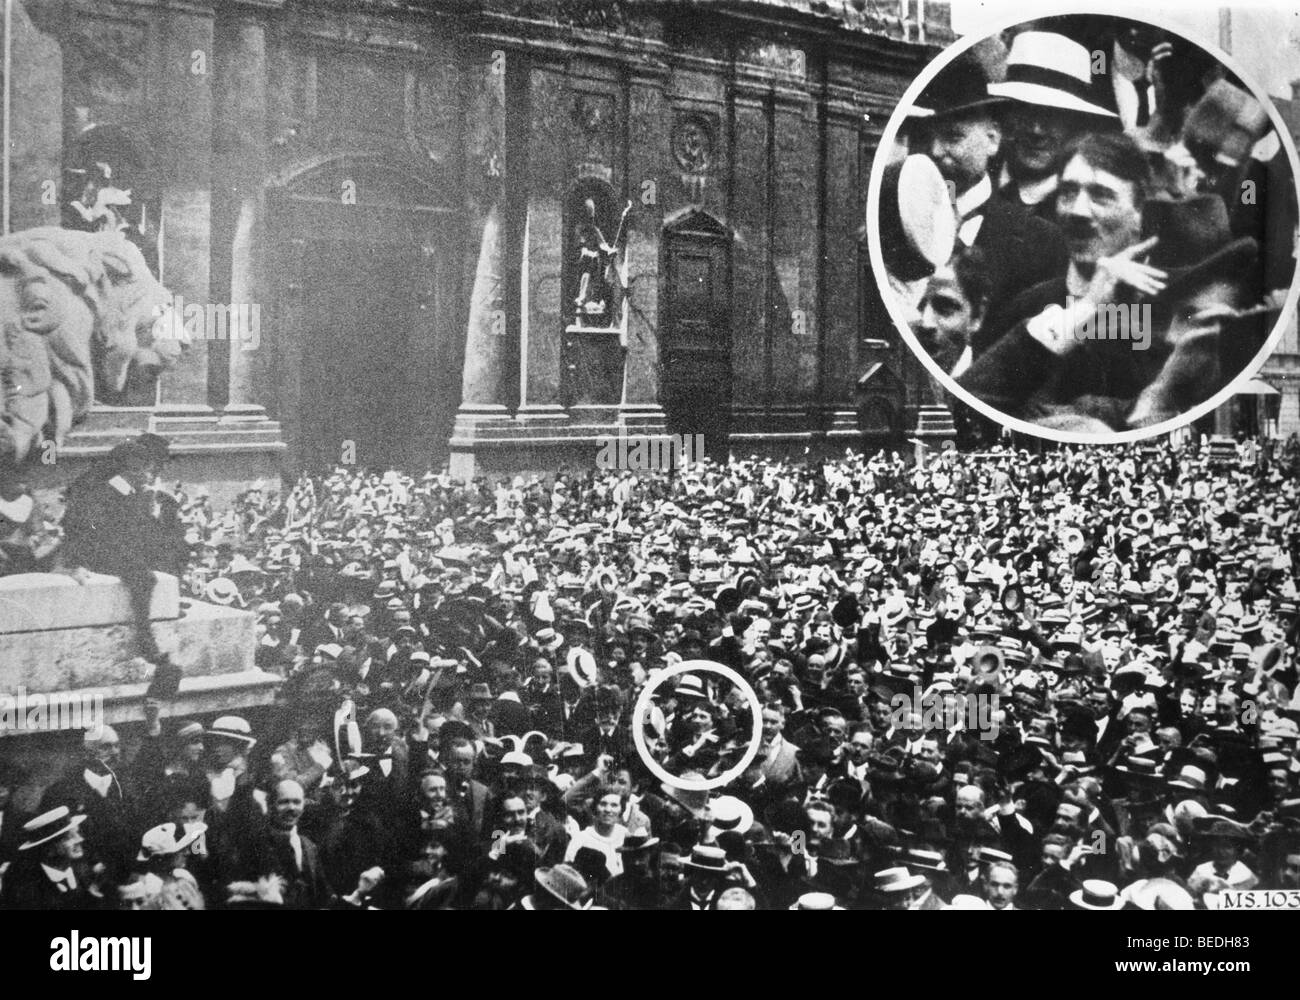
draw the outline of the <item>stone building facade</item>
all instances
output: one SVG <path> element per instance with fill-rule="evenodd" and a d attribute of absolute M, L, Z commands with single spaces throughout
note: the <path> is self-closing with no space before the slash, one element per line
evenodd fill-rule
<path fill-rule="evenodd" d="M 173 438 L 182 477 L 221 484 L 333 463 L 450 465 L 459 474 L 587 461 L 610 435 L 702 434 L 711 453 L 845 445 L 863 439 L 900 442 L 916 423 L 920 377 L 875 297 L 865 246 L 858 243 L 872 154 L 899 94 L 952 34 L 909 4 L 852 2 L 495 0 L 429 2 L 18 0 L 11 6 L 8 117 L 12 143 L 5 205 L 11 230 L 60 223 L 87 174 L 111 164 L 114 184 L 131 190 L 130 224 L 167 287 L 207 322 L 152 398 L 103 401 L 63 451 L 63 472 L 128 433 L 150 428 Z"/>

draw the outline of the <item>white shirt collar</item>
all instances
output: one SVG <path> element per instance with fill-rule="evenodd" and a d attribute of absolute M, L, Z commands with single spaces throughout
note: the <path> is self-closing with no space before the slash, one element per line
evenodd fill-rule
<path fill-rule="evenodd" d="M 973 351 L 970 345 L 967 345 L 958 359 L 948 377 L 958 380 L 973 363 Z"/>
<path fill-rule="evenodd" d="M 124 477 L 118 475 L 107 480 L 107 485 L 124 496 L 129 495 L 135 492 L 134 488 L 131 485 Z"/>
<path fill-rule="evenodd" d="M 63 892 L 77 887 L 75 875 L 71 867 L 61 870 L 41 862 L 41 867 L 49 879 L 60 886 Z"/>
<path fill-rule="evenodd" d="M 993 193 L 992 181 L 986 172 L 979 182 L 963 193 L 957 196 L 955 200 L 955 207 L 960 218 L 965 219 L 989 200 Z"/>

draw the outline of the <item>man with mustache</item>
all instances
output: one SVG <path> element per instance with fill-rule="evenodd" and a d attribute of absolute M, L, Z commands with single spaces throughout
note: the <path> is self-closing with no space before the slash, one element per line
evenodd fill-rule
<path fill-rule="evenodd" d="M 1141 239 L 1142 213 L 1152 182 L 1146 158 L 1135 141 L 1122 133 L 1088 134 L 1072 146 L 1059 172 L 1058 219 L 1070 256 L 1064 273 L 1032 288 L 1014 301 L 1003 320 L 1006 329 L 959 380 L 966 389 L 1002 413 L 1025 420 L 1050 421 L 1081 398 L 1132 401 L 1156 375 L 1165 356 L 1149 357 L 1159 352 L 1134 350 L 1135 342 L 1128 339 L 1089 337 L 1080 325 L 1085 320 L 1094 324 L 1107 318 L 1101 310 L 1111 303 L 1155 295 L 1164 289 L 1167 273 L 1142 261 L 1155 246 L 1158 238 Z"/>

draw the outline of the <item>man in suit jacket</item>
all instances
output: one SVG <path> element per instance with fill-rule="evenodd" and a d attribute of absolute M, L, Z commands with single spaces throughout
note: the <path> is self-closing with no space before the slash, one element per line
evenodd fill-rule
<path fill-rule="evenodd" d="M 18 858 L 5 874 L 0 892 L 0 909 L 81 910 L 94 908 L 95 901 L 87 886 L 84 870 L 84 838 L 79 828 L 86 817 L 74 814 L 64 805 L 33 818 L 24 829 L 25 840 L 17 847 Z"/>
<path fill-rule="evenodd" d="M 1134 349 L 1135 344 L 1118 339 L 1087 339 L 1075 328 L 1076 318 L 1094 320 L 1099 309 L 1125 295 L 1135 302 L 1150 282 L 1163 282 L 1163 272 L 1155 273 L 1135 259 L 1155 242 L 1140 240 L 1143 207 L 1152 182 L 1145 155 L 1132 139 L 1120 133 L 1085 137 L 1061 169 L 1061 224 L 1071 259 L 1056 276 L 1027 291 L 998 318 L 991 315 L 985 323 L 993 328 L 991 344 L 958 380 L 962 385 L 991 406 L 1009 416 L 1032 419 L 1054 405 L 1069 405 L 1084 397 L 1093 401 L 1094 412 L 1104 400 L 1114 401 L 1116 412 L 1097 419 L 1123 422 L 1123 411 L 1157 373 L 1168 352 Z"/>
<path fill-rule="evenodd" d="M 163 659 L 152 634 L 149 611 L 157 571 L 172 572 L 178 567 L 176 534 L 160 521 L 149 484 L 156 480 L 166 446 L 162 439 L 150 434 L 144 443 L 138 440 L 123 442 L 112 450 L 105 461 L 78 478 L 68 487 L 64 522 L 64 559 L 67 564 L 120 578 L 129 591 L 140 655 L 155 664 Z M 150 440 L 162 441 L 161 447 Z"/>
<path fill-rule="evenodd" d="M 1062 270 L 1067 256 L 1058 230 L 996 192 L 988 170 L 1001 145 L 1001 131 L 996 114 L 1001 101 L 988 94 L 986 72 L 977 60 L 965 56 L 953 62 L 931 83 L 918 102 L 934 113 L 923 121 L 923 146 L 948 184 L 958 217 L 958 239 L 962 247 L 977 247 L 985 259 L 988 282 L 984 314 L 995 313 L 1010 299 Z M 989 345 L 981 334 L 969 345 L 976 356 Z"/>
<path fill-rule="evenodd" d="M 135 797 L 128 781 L 125 787 L 120 772 L 120 743 L 118 735 L 112 727 L 105 725 L 98 730 L 88 730 L 84 738 L 84 756 L 47 789 L 40 800 L 43 812 L 65 805 L 72 813 L 88 818 L 83 833 L 92 862 L 113 864 L 127 859 L 135 853 L 138 838 Z"/>
<path fill-rule="evenodd" d="M 779 703 L 771 703 L 762 709 L 762 739 L 758 755 L 759 768 L 768 786 L 776 793 L 799 783 L 803 779 L 798 759 L 799 747 L 786 740 L 782 734 L 785 724 L 785 708 Z"/>
<path fill-rule="evenodd" d="M 317 845 L 297 830 L 305 805 L 305 795 L 301 786 L 295 781 L 286 779 L 275 784 L 271 806 L 271 823 L 245 847 L 241 876 L 250 882 L 271 875 L 279 875 L 286 883 L 283 894 L 285 909 L 325 909 L 333 903 L 335 894 L 327 879 Z"/>

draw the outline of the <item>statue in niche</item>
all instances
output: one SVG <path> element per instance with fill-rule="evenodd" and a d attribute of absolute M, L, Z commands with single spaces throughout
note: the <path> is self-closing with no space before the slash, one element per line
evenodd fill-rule
<path fill-rule="evenodd" d="M 133 204 L 130 189 L 123 190 L 114 184 L 112 178 L 113 171 L 109 163 L 98 161 L 92 168 L 72 170 L 68 172 L 84 179 L 80 196 L 72 201 L 69 206 L 81 225 L 74 227 L 94 232 L 113 232 L 125 234 L 131 224 L 127 216 L 128 209 Z"/>
<path fill-rule="evenodd" d="M 576 224 L 575 234 L 577 249 L 577 293 L 574 301 L 576 325 L 595 328 L 608 328 L 616 323 L 615 309 L 626 292 L 625 272 L 619 265 L 626 232 L 626 221 L 631 208 L 631 201 L 627 203 L 620 219 L 618 229 L 612 242 L 607 240 L 598 223 L 595 202 L 589 198 L 584 201 L 585 218 Z"/>

